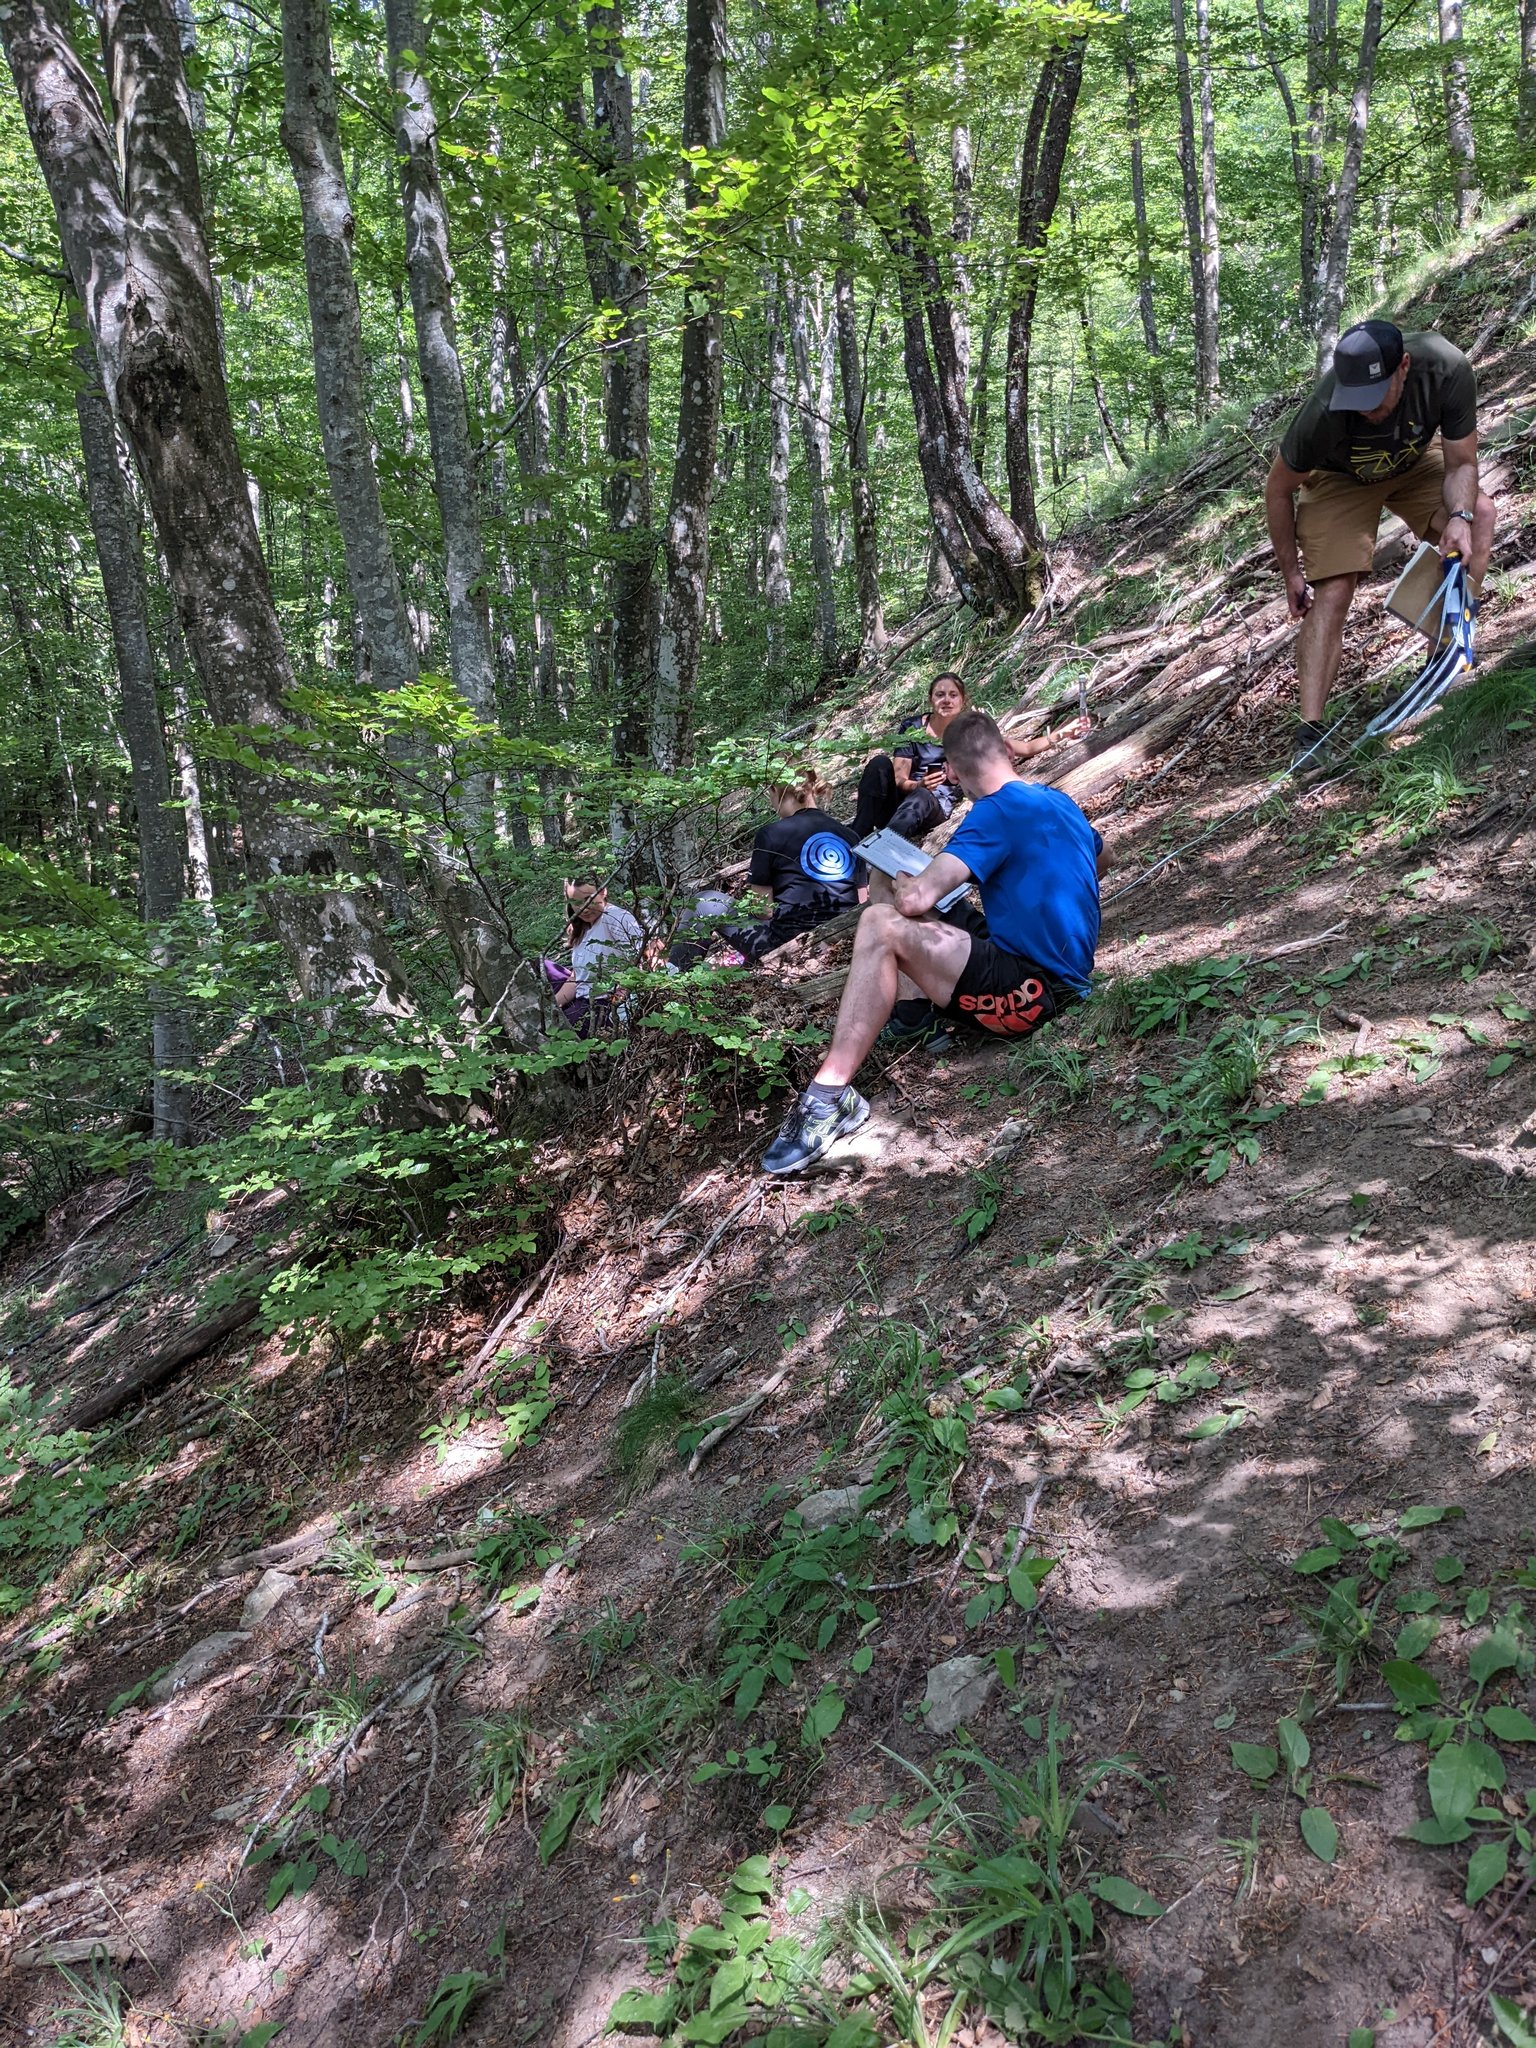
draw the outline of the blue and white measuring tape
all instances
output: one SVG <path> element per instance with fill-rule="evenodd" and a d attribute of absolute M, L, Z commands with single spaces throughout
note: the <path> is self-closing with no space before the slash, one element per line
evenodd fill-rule
<path fill-rule="evenodd" d="M 1415 679 L 1365 727 L 1361 739 L 1378 737 L 1391 733 L 1433 706 L 1462 671 L 1475 665 L 1475 607 L 1469 592 L 1465 567 L 1459 556 L 1448 557 L 1444 578 L 1414 625 L 1420 630 L 1428 629 L 1436 650 Z"/>

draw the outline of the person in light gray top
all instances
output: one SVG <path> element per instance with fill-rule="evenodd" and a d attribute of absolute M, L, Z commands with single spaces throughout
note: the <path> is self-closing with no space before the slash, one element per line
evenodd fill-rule
<path fill-rule="evenodd" d="M 590 881 L 567 881 L 564 886 L 568 913 L 567 940 L 571 948 L 572 974 L 556 991 L 556 1001 L 564 1011 L 579 999 L 591 1000 L 595 982 L 608 980 L 614 968 L 632 965 L 639 957 L 645 935 L 637 919 L 625 906 L 609 903 L 606 884 Z"/>

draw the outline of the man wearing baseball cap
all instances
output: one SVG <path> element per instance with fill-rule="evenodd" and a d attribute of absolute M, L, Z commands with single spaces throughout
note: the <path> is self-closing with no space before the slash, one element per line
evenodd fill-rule
<path fill-rule="evenodd" d="M 1345 618 L 1359 578 L 1371 568 L 1382 510 L 1396 512 L 1420 538 L 1437 540 L 1442 556 L 1460 555 L 1474 596 L 1480 591 L 1491 551 L 1496 506 L 1479 487 L 1476 380 L 1470 360 L 1437 333 L 1403 332 L 1389 321 L 1372 319 L 1348 329 L 1335 346 L 1332 367 L 1295 416 L 1280 442 L 1264 487 L 1266 518 L 1292 616 L 1303 621 L 1296 652 L 1299 711 L 1294 767 L 1332 766 L 1322 724 L 1324 708 L 1340 667 Z"/>

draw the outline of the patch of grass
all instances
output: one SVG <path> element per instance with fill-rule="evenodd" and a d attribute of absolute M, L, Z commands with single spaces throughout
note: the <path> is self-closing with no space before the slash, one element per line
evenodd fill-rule
<path fill-rule="evenodd" d="M 1101 1028 L 1112 1035 L 1138 1039 L 1167 1030 L 1184 1039 L 1194 1019 L 1209 1014 L 1228 1014 L 1246 991 L 1250 964 L 1242 954 L 1219 959 L 1209 957 L 1156 969 L 1143 976 L 1112 981 L 1093 999 L 1091 1010 Z"/>
<path fill-rule="evenodd" d="M 68 1988 L 68 1998 L 49 2013 L 49 2026 L 60 2030 L 49 2039 L 48 2048 L 128 2048 L 139 2036 L 127 1994 L 104 1961 L 93 1961 L 85 1977 L 59 1965 L 59 1974 Z"/>
<path fill-rule="evenodd" d="M 1140 624 L 1152 613 L 1171 584 L 1165 573 L 1148 572 L 1137 575 L 1112 577 L 1103 591 L 1079 607 L 1074 627 L 1079 644 L 1087 643 L 1099 635 Z"/>
<path fill-rule="evenodd" d="M 340 1532 L 328 1545 L 319 1562 L 321 1569 L 335 1572 L 343 1578 L 358 1598 L 369 1601 L 375 1613 L 382 1613 L 392 1602 L 401 1588 L 376 1556 L 371 1540 Z"/>
<path fill-rule="evenodd" d="M 480 1721 L 473 1756 L 472 1778 L 476 1795 L 487 1801 L 483 1832 L 489 1835 L 507 1813 L 525 1785 L 532 1749 L 531 1727 L 525 1714 L 515 1710 Z"/>
<path fill-rule="evenodd" d="M 1139 1775 L 1130 1759 L 1117 1756 L 1069 1773 L 1065 1762 L 1068 1731 L 1053 1716 L 1029 1731 L 1043 1740 L 1039 1756 L 1019 1770 L 999 1767 L 970 1745 L 946 1751 L 928 1777 L 909 1764 L 925 1793 L 905 1823 L 931 1827 L 915 1873 L 931 1904 L 909 1924 L 899 1925 L 867 1901 L 805 1935 L 771 1935 L 772 1860 L 751 1856 L 735 1870 L 715 1923 L 685 1933 L 668 1921 L 643 1932 L 654 1989 L 627 1990 L 611 2010 L 610 2028 L 644 2029 L 670 2045 L 751 2037 L 805 2048 L 872 2048 L 895 2041 L 913 2048 L 946 2048 L 966 2024 L 979 2035 L 982 2014 L 1010 2041 L 1130 2040 L 1131 1986 L 1098 1958 L 1097 1914 L 1105 1906 L 1134 1917 L 1155 1918 L 1163 1908 L 1135 1883 L 1091 1868 L 1072 1825 L 1085 1798 L 1114 1774 Z M 789 1922 L 811 1903 L 798 1887 L 780 1903 Z"/>
<path fill-rule="evenodd" d="M 1059 1112 L 1069 1109 L 1089 1096 L 1094 1086 L 1095 1074 L 1089 1058 L 1081 1049 L 1061 1041 L 1053 1031 L 1036 1035 L 1010 1055 L 1008 1063 L 1009 1077 L 1018 1085 L 1048 1098 Z"/>
<path fill-rule="evenodd" d="M 475 1570 L 485 1585 L 493 1590 L 533 1569 L 544 1570 L 575 1542 L 575 1534 L 563 1544 L 541 1519 L 510 1505 L 497 1511 L 474 1551 Z M 512 1611 L 519 1611 L 526 1602 L 517 1595 Z M 537 1586 L 531 1589 L 533 1598 L 537 1597 Z"/>
<path fill-rule="evenodd" d="M 379 1681 L 362 1677 L 351 1669 L 341 1686 L 323 1689 L 316 1693 L 299 1718 L 294 1753 L 301 1763 L 325 1750 L 330 1744 L 356 1727 L 368 1712 Z"/>
<path fill-rule="evenodd" d="M 1441 747 L 1453 763 L 1465 767 L 1504 755 L 1536 724 L 1536 666 L 1505 663 L 1446 695 L 1421 737 L 1398 758 L 1403 758 L 1423 747 Z"/>
<path fill-rule="evenodd" d="M 1404 846 L 1413 846 L 1435 831 L 1455 806 L 1478 794 L 1477 769 L 1509 752 L 1536 724 L 1536 667 L 1505 665 L 1450 693 L 1411 743 L 1360 762 L 1360 776 L 1366 792 L 1366 804 L 1330 815 L 1305 837 L 1308 850 L 1321 859 L 1354 853 L 1375 833 Z"/>
<path fill-rule="evenodd" d="M 589 1683 L 594 1683 L 604 1667 L 611 1659 L 621 1656 L 631 1649 L 641 1634 L 642 1624 L 640 1616 L 625 1620 L 612 1597 L 605 1597 L 594 1620 L 581 1632 L 579 1640 L 586 1653 Z"/>
<path fill-rule="evenodd" d="M 443 1975 L 435 1990 L 424 2015 L 411 2036 L 412 2048 L 431 2048 L 431 2044 L 450 2041 L 459 2035 L 474 2003 L 501 1981 L 496 1976 L 471 1968 Z"/>
<path fill-rule="evenodd" d="M 888 1999 L 896 2038 L 928 2048 L 949 2040 L 969 2006 L 979 2007 L 1010 2040 L 1127 2039 L 1132 1986 L 1114 1969 L 1087 1966 L 1096 1946 L 1096 1915 L 1100 1903 L 1133 1917 L 1156 1918 L 1163 1907 L 1129 1879 L 1091 1871 L 1072 1823 L 1096 1788 L 1117 1774 L 1141 1778 L 1131 1758 L 1116 1756 L 1071 1773 L 1066 1767 L 1067 1732 L 1052 1712 L 1044 1727 L 1040 1753 L 1021 1769 L 1004 1768 L 968 1744 L 944 1753 L 930 1778 L 909 1764 L 926 1793 L 906 1824 L 926 1817 L 933 1825 L 918 1868 L 934 1904 L 914 1925 L 899 1932 L 867 1908 L 856 1916 L 850 1933 L 855 1953 Z M 950 2001 L 936 2030 L 924 1997 L 940 1987 Z"/>
<path fill-rule="evenodd" d="M 824 1376 L 823 1399 L 830 1416 L 854 1426 L 900 1388 L 920 1386 L 939 1370 L 943 1362 L 928 1333 L 908 1319 L 884 1319 L 864 1324 L 845 1344 Z"/>
<path fill-rule="evenodd" d="M 540 1864 L 547 1864 L 564 1845 L 578 1819 L 598 1824 L 607 1794 L 623 1774 L 631 1770 L 653 1775 L 681 1759 L 685 1738 L 701 1723 L 713 1720 L 720 1707 L 720 1692 L 709 1681 L 651 1673 L 644 1690 L 632 1698 L 608 1700 L 604 1709 L 583 1719 L 569 1739 L 551 1785 L 551 1804 L 538 1839 Z"/>
<path fill-rule="evenodd" d="M 700 1398 L 683 1375 L 663 1374 L 619 1418 L 613 1434 L 613 1461 L 616 1469 L 636 1491 L 652 1481 L 690 1423 L 698 1419 L 702 1406 Z"/>
<path fill-rule="evenodd" d="M 1164 1145 L 1157 1162 L 1183 1175 L 1200 1167 L 1207 1182 L 1221 1179 L 1236 1160 L 1251 1164 L 1259 1157 L 1258 1129 L 1282 1113 L 1282 1106 L 1251 1107 L 1254 1092 L 1278 1048 L 1316 1034 L 1315 1023 L 1291 1026 L 1281 1017 L 1235 1017 L 1218 1026 L 1206 1043 L 1180 1060 L 1171 1079 L 1145 1074 L 1138 1077 L 1138 1097 L 1123 1098 L 1118 1106 L 1124 1120 L 1149 1111 L 1159 1120 Z"/>

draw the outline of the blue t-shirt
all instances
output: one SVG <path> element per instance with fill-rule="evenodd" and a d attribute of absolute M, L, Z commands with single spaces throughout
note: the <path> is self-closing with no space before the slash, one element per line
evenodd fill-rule
<path fill-rule="evenodd" d="M 990 937 L 999 947 L 1029 959 L 1082 994 L 1088 994 L 1100 924 L 1100 902 L 1095 863 L 1103 841 L 1074 801 L 1062 792 L 1041 784 L 1014 779 L 993 794 L 978 800 L 943 850 L 963 862 L 978 883 Z"/>

